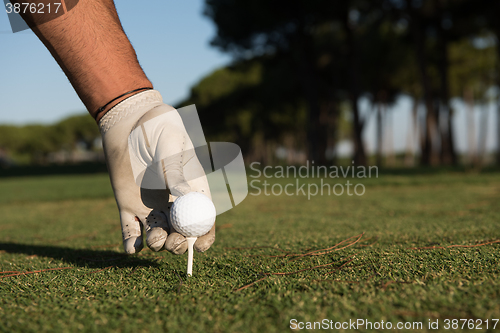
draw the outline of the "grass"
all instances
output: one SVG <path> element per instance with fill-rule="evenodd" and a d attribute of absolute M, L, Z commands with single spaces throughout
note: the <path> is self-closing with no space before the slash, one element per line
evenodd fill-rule
<path fill-rule="evenodd" d="M 446 322 L 454 319 L 483 320 L 482 329 L 486 331 L 485 320 L 489 319 L 489 332 L 494 319 L 500 319 L 500 243 L 471 247 L 447 247 L 453 245 L 478 245 L 500 239 L 500 173 L 479 174 L 445 172 L 421 175 L 385 175 L 364 181 L 366 192 L 363 196 L 316 196 L 308 200 L 303 196 L 255 196 L 256 189 L 236 208 L 218 217 L 217 241 L 208 252 L 195 255 L 194 277 L 185 278 L 186 256 L 175 256 L 165 252 L 155 253 L 147 249 L 134 256 L 123 256 L 117 209 L 106 174 L 9 178 L 0 179 L 0 271 L 31 272 L 47 269 L 58 269 L 41 272 L 0 278 L 0 332 L 134 332 L 141 331 L 198 332 L 275 332 L 290 331 L 290 321 L 311 322 L 327 319 L 335 322 L 364 319 L 374 322 L 423 322 L 423 328 L 406 331 L 428 331 L 428 321 L 438 322 L 440 332 L 444 330 Z M 363 233 L 361 239 L 341 250 L 296 258 L 292 255 L 326 248 Z M 286 275 L 264 274 L 292 272 L 326 264 L 330 265 Z M 285 185 L 289 179 L 269 179 L 268 183 Z M 458 332 L 464 322 L 458 321 Z"/>

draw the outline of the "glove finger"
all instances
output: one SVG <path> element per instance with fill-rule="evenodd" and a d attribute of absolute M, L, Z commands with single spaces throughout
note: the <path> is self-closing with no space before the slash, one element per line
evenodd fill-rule
<path fill-rule="evenodd" d="M 188 245 L 187 244 L 186 238 L 182 235 L 174 231 L 169 234 L 165 243 L 165 249 L 166 249 L 170 252 L 177 255 L 185 253 L 187 250 Z"/>
<path fill-rule="evenodd" d="M 162 160 L 162 170 L 166 180 L 167 185 L 170 191 L 173 196 L 178 197 L 186 194 L 192 191 L 184 175 L 183 164 L 183 154 L 179 153 L 168 157 Z"/>
<path fill-rule="evenodd" d="M 184 254 L 187 250 L 187 243 L 186 238 L 182 235 L 174 231 L 169 234 L 165 243 L 165 248 L 170 252 L 174 254 Z M 203 252 L 210 248 L 210 246 L 214 243 L 215 239 L 215 224 L 210 231 L 206 234 L 202 236 L 197 239 L 194 245 L 194 249 L 199 252 Z"/>
<path fill-rule="evenodd" d="M 195 156 L 194 150 L 190 139 L 185 129 L 181 119 L 176 110 L 175 112 L 168 112 L 164 121 L 170 121 L 168 130 L 162 129 L 157 135 L 156 147 L 154 157 L 154 161 L 161 161 L 162 173 L 173 197 L 179 197 L 192 191 L 184 175 L 184 166 L 189 160 Z"/>
<path fill-rule="evenodd" d="M 124 250 L 127 254 L 132 254 L 137 253 L 141 251 L 143 247 L 142 232 L 141 224 L 136 216 L 127 212 L 120 212 L 120 218 L 122 229 L 122 235 Z"/>
<path fill-rule="evenodd" d="M 194 249 L 199 252 L 203 252 L 209 249 L 212 244 L 214 243 L 215 239 L 215 224 L 208 233 L 202 236 L 197 239 L 194 245 Z"/>
<path fill-rule="evenodd" d="M 147 214 L 143 212 L 140 216 L 140 220 L 142 223 L 146 232 L 146 243 L 149 248 L 154 251 L 157 252 L 163 249 L 166 240 L 168 235 L 167 231 L 168 227 L 167 217 L 159 210 L 150 210 Z"/>

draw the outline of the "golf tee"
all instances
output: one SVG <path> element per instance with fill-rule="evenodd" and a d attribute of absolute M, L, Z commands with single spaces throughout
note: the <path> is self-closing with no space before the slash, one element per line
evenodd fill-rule
<path fill-rule="evenodd" d="M 194 249 L 193 247 L 197 237 L 186 237 L 188 244 L 188 257 L 187 270 L 187 274 L 188 276 L 192 276 L 193 259 L 193 255 Z"/>

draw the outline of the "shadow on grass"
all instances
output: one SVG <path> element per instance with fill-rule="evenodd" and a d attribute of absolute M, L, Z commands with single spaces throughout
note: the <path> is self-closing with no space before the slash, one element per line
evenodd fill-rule
<path fill-rule="evenodd" d="M 89 174 L 102 173 L 107 173 L 107 168 L 105 162 L 85 162 L 87 163 L 82 163 L 66 165 L 56 165 L 58 164 L 41 166 L 35 165 L 17 166 L 6 168 L 0 168 L 0 178 L 12 177 L 29 176 L 65 175 Z"/>
<path fill-rule="evenodd" d="M 396 167 L 392 168 L 388 167 L 379 167 L 379 174 L 384 175 L 412 176 L 415 175 L 435 175 L 451 173 L 459 173 L 464 174 L 468 173 L 485 174 L 500 173 L 500 167 L 493 165 L 484 167 L 480 169 L 479 169 L 462 165 L 458 166 L 436 166 L 434 167 L 428 166 L 429 167 L 421 166 L 404 168 L 406 167 Z"/>
<path fill-rule="evenodd" d="M 4 252 L 15 254 L 23 254 L 31 256 L 47 257 L 62 261 L 77 266 L 91 268 L 105 268 L 111 266 L 122 268 L 143 266 L 148 267 L 157 267 L 159 264 L 153 259 L 141 258 L 135 255 L 128 255 L 111 251 L 86 249 L 76 249 L 67 247 L 44 245 L 37 245 L 13 243 L 0 242 L 0 252 Z"/>
<path fill-rule="evenodd" d="M 32 165 L 16 166 L 4 168 L 0 167 L 0 178 L 27 176 L 67 175 L 106 173 L 108 172 L 105 162 L 81 162 L 83 163 L 59 165 Z M 378 171 L 380 175 L 399 175 L 403 176 L 422 175 L 430 175 L 452 173 L 500 173 L 500 165 L 492 165 L 486 166 L 479 170 L 474 168 L 462 165 L 454 166 L 422 166 L 418 165 L 414 167 L 401 167 L 403 166 L 390 167 L 386 166 L 378 167 Z M 336 166 L 348 167 L 352 166 L 350 160 L 341 162 Z M 287 167 L 290 165 L 282 164 L 276 164 L 275 166 Z M 297 168 L 304 166 L 298 165 L 292 165 Z M 375 166 L 375 164 L 368 163 L 368 166 Z M 246 166 L 248 173 L 249 165 Z"/>

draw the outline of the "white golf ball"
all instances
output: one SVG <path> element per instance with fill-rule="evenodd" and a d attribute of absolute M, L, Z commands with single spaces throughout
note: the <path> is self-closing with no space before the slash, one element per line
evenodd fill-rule
<path fill-rule="evenodd" d="M 170 221 L 175 230 L 186 237 L 199 237 L 205 235 L 211 229 L 215 222 L 216 216 L 216 209 L 212 201 L 204 194 L 197 192 L 190 192 L 188 194 L 178 197 L 171 206 L 170 213 Z"/>

